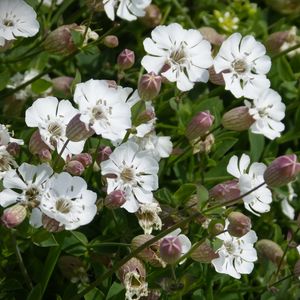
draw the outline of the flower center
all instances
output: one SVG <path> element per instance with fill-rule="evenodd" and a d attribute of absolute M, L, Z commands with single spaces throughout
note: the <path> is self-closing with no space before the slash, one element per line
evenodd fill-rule
<path fill-rule="evenodd" d="M 247 65 L 245 61 L 243 60 L 237 59 L 239 60 L 235 60 L 232 64 L 232 66 L 236 73 L 241 74 L 245 73 L 247 69 Z"/>
<path fill-rule="evenodd" d="M 57 138 L 61 136 L 63 131 L 61 125 L 56 122 L 53 122 L 49 124 L 48 129 L 49 132 L 52 136 Z"/>
<path fill-rule="evenodd" d="M 269 105 L 259 110 L 258 111 L 259 116 L 262 118 L 263 118 L 269 115 L 269 114 L 268 110 L 272 108 L 273 106 L 274 105 Z"/>
<path fill-rule="evenodd" d="M 13 27 L 14 25 L 13 21 L 11 20 L 6 19 L 4 20 L 3 21 L 3 25 L 7 27 Z"/>
<path fill-rule="evenodd" d="M 235 248 L 234 244 L 232 242 L 228 241 L 223 243 L 225 244 L 224 245 L 228 253 L 228 254 L 233 255 L 234 255 L 236 249 Z"/>
<path fill-rule="evenodd" d="M 104 115 L 103 111 L 100 106 L 95 106 L 92 110 L 92 114 L 94 118 L 94 119 L 99 120 L 105 118 L 105 113 Z"/>
<path fill-rule="evenodd" d="M 130 168 L 124 168 L 120 175 L 121 179 L 125 182 L 131 182 L 134 178 L 134 173 L 132 169 Z"/>
<path fill-rule="evenodd" d="M 69 200 L 65 199 L 58 199 L 56 203 L 56 207 L 57 211 L 62 212 L 60 213 L 66 214 L 70 212 L 71 210 L 72 204 Z"/>
<path fill-rule="evenodd" d="M 180 44 L 179 48 L 173 51 L 170 56 L 171 61 L 174 63 L 180 64 L 185 59 L 185 55 L 184 46 L 183 44 Z"/>
<path fill-rule="evenodd" d="M 39 189 L 37 187 L 33 186 L 31 187 L 30 188 L 26 190 L 25 195 L 26 198 L 28 202 L 36 202 L 36 201 L 38 202 L 40 201 L 37 201 L 37 197 L 39 194 Z"/>

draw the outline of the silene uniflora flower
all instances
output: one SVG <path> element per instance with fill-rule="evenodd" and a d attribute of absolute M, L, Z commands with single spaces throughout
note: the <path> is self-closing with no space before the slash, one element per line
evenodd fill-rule
<path fill-rule="evenodd" d="M 13 204 L 18 203 L 33 209 L 31 216 L 30 222 L 33 226 L 37 225 L 37 226 L 41 225 L 41 215 L 37 207 L 39 206 L 43 193 L 44 195 L 47 180 L 49 179 L 53 172 L 50 166 L 46 164 L 42 164 L 37 166 L 31 165 L 27 163 L 23 163 L 17 170 L 13 169 L 6 172 L 3 181 L 4 190 L 0 194 L 0 205 L 3 207 L 7 207 Z"/>
<path fill-rule="evenodd" d="M 138 210 L 141 203 L 148 203 L 153 202 L 153 196 L 152 191 L 158 189 L 158 179 L 157 175 L 159 167 L 157 162 L 148 151 L 141 151 L 136 143 L 129 141 L 119 146 L 110 154 L 109 159 L 101 163 L 101 169 L 102 175 L 107 177 L 107 194 L 109 194 L 115 190 L 123 190 L 126 201 L 121 207 L 125 208 L 129 212 L 135 212 Z"/>
<path fill-rule="evenodd" d="M 19 36 L 24 37 L 31 37 L 37 34 L 39 30 L 39 24 L 36 18 L 37 16 L 35 12 L 32 7 L 28 5 L 25 1 L 21 0 L 1 0 L 0 3 L 0 46 L 4 46 L 6 39 L 7 41 L 17 39 L 15 38 Z"/>
<path fill-rule="evenodd" d="M 216 252 L 220 256 L 211 261 L 214 266 L 216 271 L 219 273 L 227 274 L 237 279 L 241 279 L 241 274 L 249 274 L 253 271 L 254 263 L 257 259 L 257 254 L 256 249 L 252 246 L 257 240 L 257 235 L 252 229 L 248 233 L 241 237 L 236 237 L 232 236 L 227 232 L 218 235 L 217 238 L 223 241 L 222 245 Z"/>
<path fill-rule="evenodd" d="M 41 138 L 52 150 L 56 149 L 59 154 L 66 143 L 67 144 L 61 156 L 65 159 L 70 154 L 78 154 L 82 152 L 85 141 L 74 142 L 72 141 L 67 141 L 66 133 L 66 128 L 70 120 L 80 112 L 73 107 L 70 101 L 66 100 L 62 100 L 58 101 L 58 99 L 54 97 L 46 97 L 44 98 L 40 98 L 35 101 L 32 106 L 27 109 L 25 115 L 25 121 L 28 127 L 38 127 Z"/>
<path fill-rule="evenodd" d="M 0 148 L 0 180 L 5 176 L 6 172 L 13 168 L 17 168 L 18 165 L 17 164 L 13 156 L 7 151 L 7 147 L 3 145 L 1 145 Z"/>
<path fill-rule="evenodd" d="M 109 19 L 114 20 L 115 18 L 115 10 L 117 6 L 117 10 L 116 12 L 117 16 L 128 21 L 132 21 L 137 19 L 137 17 L 141 17 L 145 16 L 145 8 L 149 6 L 150 5 L 152 0 L 103 0 L 103 4 L 105 12 L 107 15 Z"/>
<path fill-rule="evenodd" d="M 182 26 L 176 23 L 173 23 L 167 26 L 162 25 L 155 28 L 151 34 L 151 38 L 146 38 L 143 43 L 145 50 L 148 54 L 143 58 L 141 63 L 145 69 L 149 72 L 159 73 L 171 82 L 176 82 L 179 90 L 184 91 L 192 89 L 195 82 L 207 82 L 209 78 L 209 73 L 207 69 L 212 65 L 213 61 L 211 54 L 211 46 L 209 42 L 203 39 L 203 37 L 199 31 L 193 29 L 187 30 L 182 28 Z"/>
<path fill-rule="evenodd" d="M 281 132 L 284 130 L 285 126 L 281 121 L 285 116 L 285 105 L 282 101 L 281 96 L 275 91 L 271 89 L 267 89 L 259 94 L 252 102 L 245 100 L 245 104 L 249 109 L 249 113 L 255 121 L 250 127 L 250 130 L 254 133 L 263 135 L 272 140 L 276 138 L 281 136 Z"/>
<path fill-rule="evenodd" d="M 83 178 L 75 176 L 74 177 L 65 172 L 55 175 L 47 182 L 47 192 L 43 194 L 40 205 L 42 213 L 55 220 L 67 230 L 72 230 L 77 228 L 80 226 L 90 223 L 96 214 L 97 210 L 95 203 L 97 199 L 97 195 L 92 191 L 87 189 L 87 184 Z"/>
<path fill-rule="evenodd" d="M 74 98 L 75 103 L 77 103 L 81 114 L 80 120 L 88 126 L 89 126 L 99 135 L 114 142 L 123 138 L 127 129 L 131 128 L 131 108 L 139 99 L 136 92 L 129 96 L 132 92 L 132 88 L 124 88 L 120 86 L 114 86 L 105 80 L 94 80 L 92 79 L 84 83 L 77 84 L 75 91 Z"/>
<path fill-rule="evenodd" d="M 243 154 L 238 162 L 238 156 L 233 156 L 230 160 L 227 167 L 227 172 L 237 178 L 239 181 L 238 186 L 239 184 L 240 194 L 242 195 L 246 193 L 260 185 L 265 181 L 263 175 L 266 169 L 267 168 L 265 164 L 255 162 L 250 165 L 250 158 L 247 154 Z M 259 216 L 259 213 L 264 213 L 270 211 L 270 204 L 272 201 L 272 193 L 266 186 L 262 186 L 255 190 L 248 195 L 242 198 L 245 208 L 254 214 Z"/>
<path fill-rule="evenodd" d="M 224 71 L 223 75 L 225 83 L 225 89 L 231 91 L 234 96 L 238 98 L 242 96 L 253 99 L 253 97 L 257 97 L 260 91 L 270 87 L 270 82 L 266 77 L 266 75 L 269 71 L 271 67 L 271 60 L 266 54 L 265 56 L 266 50 L 263 44 L 255 40 L 254 37 L 249 35 L 242 38 L 241 33 L 233 33 L 228 39 L 224 41 L 217 55 L 214 60 L 214 67 L 217 74 Z"/>
<path fill-rule="evenodd" d="M 1 124 L 0 125 L 0 146 L 6 146 L 10 143 L 16 143 L 20 145 L 23 145 L 24 143 L 24 141 L 20 139 L 16 139 L 12 137 L 12 135 L 9 131 L 8 126 Z"/>

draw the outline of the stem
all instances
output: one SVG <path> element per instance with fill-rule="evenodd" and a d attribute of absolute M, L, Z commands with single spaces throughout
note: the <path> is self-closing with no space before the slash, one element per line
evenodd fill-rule
<path fill-rule="evenodd" d="M 53 169 L 55 169 L 56 165 L 57 166 L 59 159 L 62 155 L 68 144 L 70 140 L 68 139 L 67 139 L 62 148 L 60 152 L 59 152 L 57 157 L 53 165 Z"/>
<path fill-rule="evenodd" d="M 25 280 L 25 282 L 28 287 L 28 288 L 32 289 L 33 287 L 31 280 L 29 276 L 26 268 L 24 264 L 20 250 L 17 243 L 15 235 L 13 231 L 10 231 L 11 237 L 11 239 L 13 243 L 14 248 L 18 263 L 22 274 Z"/>
<path fill-rule="evenodd" d="M 297 44 L 277 54 L 273 56 L 272 57 L 273 61 L 274 60 L 282 56 L 283 56 L 288 53 L 299 48 L 300 48 L 300 43 Z"/>

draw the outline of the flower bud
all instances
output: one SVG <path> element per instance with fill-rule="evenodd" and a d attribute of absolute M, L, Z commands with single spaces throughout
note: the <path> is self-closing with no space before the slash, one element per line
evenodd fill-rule
<path fill-rule="evenodd" d="M 300 258 L 296 263 L 293 270 L 294 276 L 295 276 L 299 277 L 300 275 Z"/>
<path fill-rule="evenodd" d="M 211 44 L 219 46 L 222 44 L 226 37 L 224 35 L 220 35 L 214 28 L 210 27 L 201 27 L 199 30 L 202 35 L 204 39 L 208 40 Z"/>
<path fill-rule="evenodd" d="M 140 297 L 148 295 L 148 285 L 146 281 L 146 270 L 143 263 L 139 259 L 135 258 L 132 258 L 122 266 L 120 268 L 117 273 L 118 278 L 119 278 L 125 287 L 126 291 L 125 298 L 128 299 L 140 299 Z"/>
<path fill-rule="evenodd" d="M 180 241 L 178 237 L 176 236 L 169 236 L 171 237 L 166 237 L 161 240 L 160 245 L 160 255 L 163 260 L 167 263 L 170 264 L 174 264 L 181 256 L 182 250 L 182 246 Z"/>
<path fill-rule="evenodd" d="M 1 219 L 2 224 L 6 227 L 8 228 L 12 228 L 17 226 L 23 222 L 26 217 L 27 213 L 27 212 L 26 208 L 23 205 L 17 204 L 14 205 L 4 210 Z"/>
<path fill-rule="evenodd" d="M 54 219 L 51 218 L 44 214 L 42 216 L 42 220 L 43 228 L 47 230 L 49 232 L 59 232 L 64 230 L 64 225 L 60 226 L 60 223 Z"/>
<path fill-rule="evenodd" d="M 103 44 L 107 47 L 110 48 L 114 48 L 118 47 L 119 43 L 118 37 L 114 35 L 110 35 L 106 36 L 103 40 Z"/>
<path fill-rule="evenodd" d="M 213 83 L 213 84 L 220 85 L 225 85 L 225 83 L 223 75 L 224 73 L 228 73 L 230 71 L 228 70 L 224 70 L 217 74 L 213 66 L 208 69 L 209 73 L 209 81 Z"/>
<path fill-rule="evenodd" d="M 74 176 L 81 176 L 85 169 L 81 162 L 76 160 L 72 160 L 66 163 L 65 170 L 69 173 Z"/>
<path fill-rule="evenodd" d="M 241 131 L 248 130 L 250 127 L 255 121 L 253 118 L 249 113 L 249 109 L 245 106 L 241 106 L 233 109 L 232 109 L 224 114 L 222 120 L 222 124 L 225 129 L 236 131 Z"/>
<path fill-rule="evenodd" d="M 52 159 L 52 155 L 49 149 L 43 148 L 45 149 L 41 149 L 38 154 L 38 156 L 41 162 L 50 162 Z"/>
<path fill-rule="evenodd" d="M 250 218 L 239 212 L 231 212 L 228 216 L 229 224 L 227 228 L 227 230 L 229 233 L 231 235 L 235 237 L 241 237 L 243 236 L 251 230 L 251 226 L 252 226 Z"/>
<path fill-rule="evenodd" d="M 41 136 L 38 129 L 32 135 L 29 142 L 29 151 L 33 154 L 38 154 L 43 150 L 50 150 L 47 144 L 45 144 L 41 137 Z"/>
<path fill-rule="evenodd" d="M 158 6 L 154 4 L 150 4 L 150 5 L 146 7 L 145 12 L 145 16 L 139 20 L 146 26 L 150 28 L 154 28 L 160 24 L 162 17 L 161 11 L 160 10 Z"/>
<path fill-rule="evenodd" d="M 279 32 L 275 32 L 271 34 L 268 38 L 266 42 L 266 47 L 268 50 L 270 52 L 274 54 L 279 53 L 280 51 L 281 46 L 288 40 L 289 35 L 289 31 L 281 31 Z"/>
<path fill-rule="evenodd" d="M 215 236 L 216 236 L 224 231 L 225 227 L 224 228 L 225 223 L 224 220 L 220 220 L 220 219 L 218 220 L 211 220 L 208 226 L 208 231 L 210 235 Z"/>
<path fill-rule="evenodd" d="M 80 114 L 77 114 L 71 119 L 67 126 L 66 131 L 66 135 L 69 140 L 76 142 L 84 140 L 88 138 L 94 134 L 95 133 L 93 129 L 84 123 L 80 120 Z"/>
<path fill-rule="evenodd" d="M 141 99 L 146 100 L 151 100 L 156 97 L 159 93 L 161 88 L 161 76 L 157 75 L 153 72 L 149 72 L 151 73 L 145 74 L 143 75 L 140 80 L 138 86 L 138 92 Z"/>
<path fill-rule="evenodd" d="M 138 253 L 138 258 L 150 264 L 151 266 L 156 267 L 165 267 L 166 263 L 161 259 L 159 252 L 159 247 L 160 243 L 157 241 L 148 247 L 144 249 Z M 147 242 L 155 236 L 148 234 L 143 234 L 145 235 L 141 235 L 134 237 L 131 243 L 131 247 L 133 251 Z"/>
<path fill-rule="evenodd" d="M 214 116 L 211 115 L 209 111 L 204 111 L 206 112 L 200 112 L 195 115 L 190 122 L 187 127 L 186 131 L 186 135 L 189 140 L 193 140 L 202 136 L 209 130 L 212 125 L 214 120 Z"/>
<path fill-rule="evenodd" d="M 211 189 L 209 191 L 209 196 L 212 200 L 220 203 L 224 203 L 226 206 L 226 202 L 236 198 L 240 196 L 240 191 L 238 183 L 238 180 L 234 179 L 235 180 L 226 181 L 222 183 L 218 184 Z"/>
<path fill-rule="evenodd" d="M 280 246 L 276 243 L 270 240 L 266 239 L 261 239 L 263 240 L 259 240 L 256 244 L 256 248 L 260 257 L 265 258 L 269 260 L 278 266 L 280 266 L 279 265 L 284 253 Z"/>
<path fill-rule="evenodd" d="M 15 142 L 12 142 L 8 144 L 6 148 L 7 152 L 13 156 L 16 157 L 19 155 L 20 151 L 20 146 L 19 144 Z"/>
<path fill-rule="evenodd" d="M 74 81 L 74 77 L 62 76 L 61 77 L 57 77 L 53 79 L 52 78 L 53 89 L 54 93 L 58 93 L 63 96 L 67 96 L 71 95 L 71 90 L 72 82 Z"/>
<path fill-rule="evenodd" d="M 111 148 L 108 146 L 101 146 L 98 151 L 96 159 L 97 163 L 99 164 L 104 161 L 107 160 L 112 152 Z"/>
<path fill-rule="evenodd" d="M 79 153 L 81 154 L 74 155 L 71 159 L 71 161 L 79 161 L 83 166 L 85 168 L 92 164 L 93 160 L 91 155 L 88 153 Z"/>
<path fill-rule="evenodd" d="M 125 193 L 123 191 L 119 190 L 116 190 L 107 195 L 104 201 L 105 206 L 110 209 L 116 209 L 122 206 L 126 201 L 125 197 Z"/>
<path fill-rule="evenodd" d="M 288 183 L 292 181 L 296 178 L 300 171 L 300 164 L 297 160 L 297 156 L 294 154 L 290 154 L 288 155 L 284 155 L 277 158 L 268 166 L 264 173 L 264 179 L 267 185 L 271 187 L 279 187 Z"/>
<path fill-rule="evenodd" d="M 210 263 L 213 259 L 218 258 L 218 254 L 214 252 L 214 251 L 211 246 L 210 246 L 208 241 L 205 241 L 196 248 L 191 254 L 191 258 L 196 261 L 202 263 Z"/>
<path fill-rule="evenodd" d="M 131 68 L 134 64 L 135 60 L 135 56 L 134 52 L 128 49 L 124 49 L 118 56 L 117 61 L 117 63 L 120 68 L 120 69 L 125 70 Z"/>

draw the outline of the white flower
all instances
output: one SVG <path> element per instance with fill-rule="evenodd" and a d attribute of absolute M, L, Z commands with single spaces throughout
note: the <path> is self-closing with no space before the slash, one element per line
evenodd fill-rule
<path fill-rule="evenodd" d="M 77 84 L 74 96 L 74 101 L 78 104 L 80 113 L 81 113 L 80 120 L 91 127 L 97 134 L 114 142 L 120 139 L 123 139 L 127 129 L 131 128 L 131 108 L 137 101 L 135 92 L 128 100 L 128 98 L 132 91 L 132 88 L 124 88 L 120 86 L 112 86 L 105 80 L 94 80 L 92 79 L 84 83 Z"/>
<path fill-rule="evenodd" d="M 103 0 L 104 8 L 105 11 L 107 15 L 111 20 L 115 20 L 115 8 L 118 3 L 117 16 L 119 17 L 126 20 L 131 21 L 136 20 L 138 16 L 139 17 L 143 17 L 145 14 L 145 8 L 149 6 L 150 5 L 152 0 Z"/>
<path fill-rule="evenodd" d="M 17 168 L 18 165 L 17 164 L 15 161 L 14 157 L 6 150 L 6 145 L 1 145 L 0 148 L 0 181 L 11 168 L 12 170 L 12 167 Z M 0 206 L 1 204 L 1 199 L 0 201 Z"/>
<path fill-rule="evenodd" d="M 153 196 L 152 191 L 158 189 L 158 179 L 157 175 L 159 167 L 157 161 L 146 151 L 141 151 L 136 143 L 132 142 L 127 142 L 116 148 L 110 156 L 108 160 L 102 162 L 101 165 L 102 175 L 108 175 L 107 182 L 108 185 L 107 190 L 107 194 L 108 194 L 115 190 L 124 190 L 126 202 L 122 207 L 126 209 L 129 212 L 137 212 L 140 203 L 148 203 L 153 202 Z"/>
<path fill-rule="evenodd" d="M 266 165 L 262 163 L 253 163 L 249 168 L 250 162 L 250 156 L 243 154 L 238 164 L 238 157 L 236 156 L 231 157 L 227 167 L 227 172 L 235 177 L 239 180 L 239 188 L 242 195 L 248 192 L 263 183 L 264 181 L 263 175 L 266 168 Z M 270 211 L 270 204 L 272 201 L 272 194 L 270 190 L 265 186 L 261 186 L 261 187 L 252 192 L 248 195 L 242 198 L 244 203 L 245 208 L 254 214 L 259 215 L 258 213 L 264 213 Z"/>
<path fill-rule="evenodd" d="M 213 60 L 211 56 L 211 46 L 209 42 L 203 39 L 201 33 L 197 30 L 192 29 L 188 30 L 183 29 L 181 25 L 174 23 L 167 26 L 162 25 L 155 28 L 151 34 L 151 38 L 146 38 L 143 43 L 145 50 L 149 55 L 146 55 L 142 60 L 141 65 L 149 72 L 154 71 L 157 75 L 165 65 L 169 65 L 169 69 L 160 73 L 171 82 L 176 82 L 179 90 L 183 91 L 187 91 L 193 88 L 195 82 L 208 82 L 209 74 L 207 70 L 212 64 Z"/>
<path fill-rule="evenodd" d="M 256 121 L 251 125 L 250 130 L 254 133 L 258 134 L 262 134 L 273 141 L 276 138 L 281 136 L 281 132 L 284 130 L 285 126 L 281 121 L 285 116 L 285 105 L 286 104 L 282 103 L 280 95 L 275 91 L 271 89 L 267 89 L 258 95 L 258 97 L 253 99 L 252 103 L 246 100 L 245 99 L 245 104 L 249 109 L 249 113 Z"/>
<path fill-rule="evenodd" d="M 257 240 L 257 234 L 251 229 L 247 234 L 239 238 L 231 236 L 228 232 L 222 233 L 217 236 L 218 239 L 223 240 L 223 244 L 216 252 L 218 253 L 219 257 L 212 260 L 212 264 L 214 265 L 216 271 L 219 273 L 227 274 L 235 278 L 240 279 L 242 274 L 249 274 L 253 271 L 254 263 L 257 259 L 257 254 L 256 249 L 252 246 Z"/>
<path fill-rule="evenodd" d="M 44 142 L 52 149 L 56 148 L 58 153 L 60 153 L 63 147 L 68 140 L 65 133 L 67 125 L 72 118 L 80 112 L 73 107 L 70 101 L 66 100 L 57 101 L 59 100 L 54 97 L 47 97 L 45 98 L 40 98 L 34 101 L 33 105 L 26 110 L 25 119 L 27 126 L 32 127 L 38 127 L 41 136 Z M 78 154 L 82 152 L 85 141 L 73 142 L 69 141 L 62 154 L 64 160 L 70 154 Z"/>
<path fill-rule="evenodd" d="M 265 55 L 266 51 L 264 45 L 256 41 L 253 36 L 248 35 L 243 38 L 240 33 L 233 33 L 228 39 L 224 41 L 217 55 L 214 60 L 214 67 L 217 74 L 224 70 L 223 76 L 225 81 L 225 89 L 231 91 L 234 96 L 238 98 L 244 96 L 251 99 L 259 94 L 260 91 L 270 87 L 270 82 L 265 76 L 269 71 L 271 67 L 271 61 L 269 57 Z"/>
<path fill-rule="evenodd" d="M 32 7 L 28 5 L 25 1 L 21 0 L 1 0 L 0 3 L 0 46 L 4 46 L 5 40 L 14 40 L 17 36 L 27 37 L 31 37 L 37 34 L 39 30 L 39 24 L 36 19 L 36 14 Z"/>
<path fill-rule="evenodd" d="M 47 184 L 47 192 L 43 196 L 41 200 L 40 208 L 42 212 L 49 217 L 57 221 L 67 230 L 72 230 L 77 228 L 80 226 L 90 223 L 96 214 L 97 208 L 95 203 L 97 199 L 97 194 L 87 189 L 87 185 L 84 179 L 76 176 L 72 177 L 69 173 L 63 172 L 59 174 L 57 174 L 50 179 Z"/>
<path fill-rule="evenodd" d="M 25 204 L 33 209 L 30 221 L 31 224 L 37 224 L 39 227 L 41 224 L 41 215 L 37 213 L 41 198 L 45 190 L 46 183 L 54 171 L 46 164 L 35 166 L 27 163 L 23 163 L 17 170 L 11 170 L 7 171 L 4 177 L 3 181 L 3 185 L 5 189 L 0 193 L 0 204 L 2 207 L 6 207 L 18 202 Z"/>
<path fill-rule="evenodd" d="M 43 5 L 50 7 L 51 7 L 52 4 L 60 5 L 63 1 L 64 0 L 43 0 Z M 40 1 L 41 3 L 41 0 Z"/>
<path fill-rule="evenodd" d="M 23 146 L 24 142 L 22 139 L 16 139 L 12 137 L 11 136 L 10 132 L 8 131 L 8 127 L 2 124 L 0 124 L 0 145 L 7 146 L 8 144 L 13 142 L 18 144 Z"/>
<path fill-rule="evenodd" d="M 288 189 L 288 193 L 286 197 L 286 195 L 280 195 L 280 198 L 282 198 L 281 205 L 282 210 L 285 215 L 292 220 L 295 218 L 295 209 L 292 207 L 290 203 L 293 199 L 294 198 L 298 196 L 295 192 L 292 186 L 292 182 L 291 182 L 287 185 Z"/>

